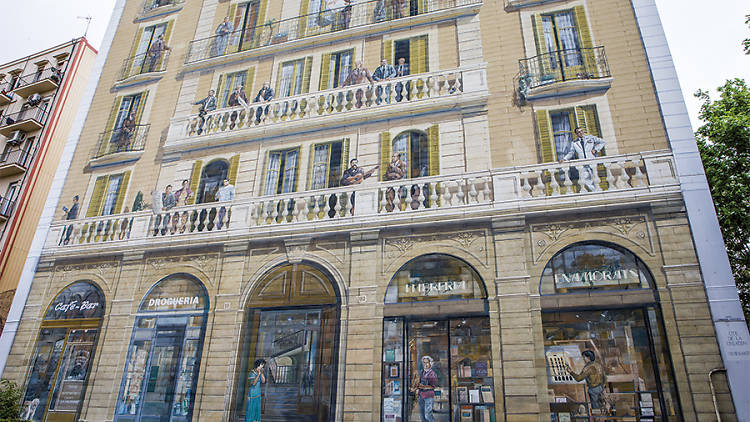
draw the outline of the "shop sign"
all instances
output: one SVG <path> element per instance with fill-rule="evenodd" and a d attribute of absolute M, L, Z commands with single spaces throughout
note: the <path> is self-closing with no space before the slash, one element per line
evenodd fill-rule
<path fill-rule="evenodd" d="M 554 274 L 555 287 L 558 289 L 573 289 L 623 285 L 640 284 L 641 282 L 639 272 L 635 269 L 625 269 L 614 267 L 604 267 L 597 269 L 585 269 L 578 271 L 565 273 L 565 272 Z"/>
<path fill-rule="evenodd" d="M 199 307 L 200 299 L 198 296 L 184 296 L 182 297 L 151 298 L 149 298 L 147 308 L 158 308 L 162 310 L 165 308 L 178 309 Z"/>
<path fill-rule="evenodd" d="M 468 286 L 466 280 L 454 280 L 436 281 L 424 280 L 420 278 L 410 278 L 408 283 L 403 284 L 403 291 L 401 296 L 412 297 L 424 296 L 425 297 L 434 297 L 449 296 L 467 294 L 472 292 Z"/>
<path fill-rule="evenodd" d="M 67 314 L 76 312 L 91 311 L 96 309 L 100 306 L 100 302 L 93 302 L 85 300 L 81 301 L 73 300 L 66 303 L 62 302 L 55 304 L 54 309 L 55 311 L 60 313 Z"/>

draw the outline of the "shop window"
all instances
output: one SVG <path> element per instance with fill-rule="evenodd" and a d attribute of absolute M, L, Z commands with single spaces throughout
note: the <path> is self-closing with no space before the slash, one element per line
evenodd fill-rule
<path fill-rule="evenodd" d="M 205 289 L 198 281 L 187 275 L 175 275 L 163 279 L 152 288 L 142 301 L 135 321 L 118 398 L 115 409 L 115 421 L 192 421 L 193 409 L 207 314 L 209 304 Z"/>
<path fill-rule="evenodd" d="M 313 145 L 311 153 L 310 179 L 310 189 L 313 190 L 338 187 L 341 179 L 343 165 L 348 162 L 348 155 L 349 139 L 344 139 L 338 141 Z"/>
<path fill-rule="evenodd" d="M 78 419 L 92 361 L 102 316 L 104 312 L 104 299 L 99 289 L 88 282 L 81 281 L 72 284 L 58 294 L 47 309 L 40 330 L 31 364 L 31 371 L 23 400 L 22 419 L 34 421 L 51 420 L 69 420 Z"/>
<path fill-rule="evenodd" d="M 650 273 L 642 262 L 631 252 L 618 246 L 604 243 L 587 242 L 572 245 L 557 253 L 548 263 L 543 272 L 540 287 L 541 294 L 545 295 L 576 292 L 581 291 L 604 290 L 647 289 L 653 287 L 653 280 Z"/>
<path fill-rule="evenodd" d="M 601 138 L 601 127 L 599 121 L 596 105 L 585 105 L 569 109 L 555 110 L 537 110 L 536 114 L 542 160 L 542 162 L 552 162 L 562 158 L 567 154 L 575 137 L 574 131 L 576 127 L 584 128 L 585 133 Z M 607 155 L 603 149 L 598 156 Z"/>
<path fill-rule="evenodd" d="M 299 148 L 284 150 L 272 151 L 268 154 L 263 195 L 271 195 L 295 192 L 297 189 L 297 184 L 299 161 Z"/>
<path fill-rule="evenodd" d="M 264 277 L 250 295 L 243 334 L 241 358 L 238 363 L 239 370 L 234 420 L 286 420 L 313 421 L 334 420 L 337 371 L 339 308 L 338 295 L 330 276 L 312 265 L 301 263 L 278 267 Z M 257 373 L 255 361 L 265 361 L 262 371 L 265 382 L 259 381 L 260 385 L 253 385 Z"/>
<path fill-rule="evenodd" d="M 97 177 L 87 211 L 87 218 L 91 217 L 118 214 L 121 212 L 130 176 L 131 171 L 118 174 L 101 176 Z"/>
<path fill-rule="evenodd" d="M 495 421 L 493 371 L 491 357 L 491 338 L 489 317 L 464 317 L 443 320 L 412 321 L 402 318 L 389 318 L 384 321 L 383 335 L 382 420 L 397 422 L 428 420 L 441 421 Z"/>
<path fill-rule="evenodd" d="M 430 254 L 421 256 L 404 265 L 393 277 L 386 291 L 385 303 L 415 302 L 452 299 L 482 299 L 487 298 L 483 283 L 478 273 L 470 266 L 463 261 L 448 255 L 436 254 Z"/>
<path fill-rule="evenodd" d="M 324 54 L 322 58 L 321 67 L 320 86 L 320 90 L 325 90 L 339 87 L 347 78 L 352 68 L 354 49 L 332 53 Z"/>

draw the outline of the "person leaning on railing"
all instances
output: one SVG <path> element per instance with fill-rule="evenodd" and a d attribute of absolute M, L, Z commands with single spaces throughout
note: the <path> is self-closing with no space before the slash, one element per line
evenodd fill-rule
<path fill-rule="evenodd" d="M 214 54 L 211 56 L 219 56 L 225 54 L 225 50 L 227 45 L 229 36 L 234 29 L 233 25 L 228 16 L 226 16 L 221 24 L 219 24 L 215 32 L 216 35 L 214 47 Z"/>
<path fill-rule="evenodd" d="M 196 105 L 200 105 L 199 116 L 200 120 L 199 127 L 197 131 L 198 135 L 202 133 L 205 122 L 205 118 L 208 113 L 217 109 L 217 100 L 215 96 L 215 92 L 212 88 L 208 93 L 208 96 L 192 104 Z"/>
<path fill-rule="evenodd" d="M 265 81 L 262 87 L 258 92 L 256 96 L 253 101 L 254 103 L 263 102 L 267 102 L 271 101 L 274 97 L 274 90 L 270 87 L 270 83 L 267 81 Z M 269 108 L 267 105 L 266 107 L 257 107 L 256 112 L 256 124 L 260 124 L 262 117 L 264 113 L 264 108 L 267 115 Z"/>
<path fill-rule="evenodd" d="M 586 135 L 583 128 L 577 127 L 575 129 L 576 139 L 572 141 L 568 151 L 558 162 L 568 161 L 572 159 L 588 159 L 597 157 L 599 153 L 603 150 L 606 145 L 606 141 L 593 135 Z M 595 186 L 593 182 L 593 169 L 588 165 L 584 165 L 582 171 L 580 171 L 580 177 L 581 187 L 585 186 L 591 192 L 595 191 Z M 573 169 L 571 169 L 571 180 L 573 177 Z"/>

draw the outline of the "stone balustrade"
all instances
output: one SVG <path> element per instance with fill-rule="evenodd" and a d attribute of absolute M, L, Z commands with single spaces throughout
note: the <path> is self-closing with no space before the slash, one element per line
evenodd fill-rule
<path fill-rule="evenodd" d="M 258 197 L 222 203 L 209 203 L 177 207 L 159 214 L 149 211 L 57 222 L 52 225 L 45 249 L 50 250 L 95 244 L 126 242 L 151 242 L 164 238 L 198 239 L 210 233 L 229 236 L 257 231 L 261 233 L 271 226 L 307 230 L 309 224 L 326 224 L 335 230 L 337 226 L 357 226 L 368 223 L 383 224 L 380 220 L 397 221 L 402 214 L 408 217 L 405 221 L 416 222 L 423 217 L 426 223 L 438 215 L 442 218 L 473 213 L 490 216 L 535 207 L 544 207 L 549 201 L 568 202 L 573 206 L 587 201 L 606 204 L 607 199 L 618 202 L 622 195 L 662 195 L 669 192 L 680 193 L 672 155 L 667 150 L 638 154 L 610 156 L 559 163 L 547 163 L 478 172 L 359 184 L 337 188 Z"/>

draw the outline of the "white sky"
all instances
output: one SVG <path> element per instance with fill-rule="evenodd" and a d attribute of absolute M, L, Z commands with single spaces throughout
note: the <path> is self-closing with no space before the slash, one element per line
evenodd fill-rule
<path fill-rule="evenodd" d="M 750 57 L 743 54 L 740 41 L 750 36 L 750 30 L 744 23 L 744 16 L 750 13 L 750 2 L 746 0 L 712 0 L 708 3 L 700 0 L 656 0 L 675 63 L 694 128 L 698 125 L 699 102 L 692 96 L 697 89 L 714 90 L 728 78 L 741 77 L 750 82 Z M 86 22 L 77 16 L 93 16 L 87 37 L 95 48 L 99 48 L 116 0 L 5 0 L 2 12 L 0 63 L 5 63 L 83 35 L 86 27 Z"/>

